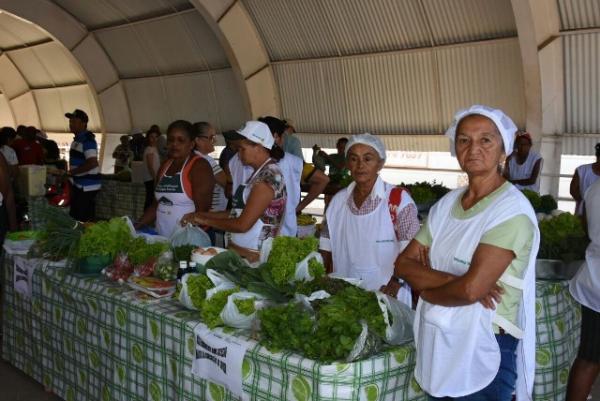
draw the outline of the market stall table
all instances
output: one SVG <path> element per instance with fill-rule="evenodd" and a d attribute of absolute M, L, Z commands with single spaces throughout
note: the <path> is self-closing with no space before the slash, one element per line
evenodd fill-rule
<path fill-rule="evenodd" d="M 145 199 L 145 187 L 143 183 L 136 183 L 103 178 L 101 190 L 99 192 L 96 199 L 96 219 L 109 219 L 116 216 L 131 216 L 134 220 L 143 215 Z"/>
<path fill-rule="evenodd" d="M 40 265 L 33 273 L 31 299 L 16 292 L 13 285 L 13 255 L 6 255 L 3 261 L 4 273 L 3 358 L 41 383 L 66 400 L 212 400 L 217 401 L 238 399 L 222 387 L 190 375 L 194 344 L 194 328 L 199 324 L 198 313 L 184 310 L 176 301 L 166 300 L 155 304 L 131 299 L 128 288 L 96 277 L 79 278 L 66 273 L 66 269 Z M 243 387 L 248 400 L 425 400 L 424 396 L 413 378 L 414 350 L 412 345 L 395 348 L 359 362 L 325 365 L 288 352 L 273 354 L 246 336 L 251 345 L 246 355 L 243 372 Z M 567 282 L 539 281 L 537 285 L 537 364 L 535 390 L 535 400 L 554 400 L 564 398 L 569 368 L 576 353 L 579 336 L 580 314 L 578 305 L 569 295 Z"/>

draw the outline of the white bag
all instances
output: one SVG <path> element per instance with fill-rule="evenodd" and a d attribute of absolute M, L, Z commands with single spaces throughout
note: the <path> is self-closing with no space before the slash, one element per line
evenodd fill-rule
<path fill-rule="evenodd" d="M 206 274 L 211 281 L 214 285 L 214 287 L 208 290 L 206 294 L 206 299 L 210 299 L 218 292 L 232 289 L 237 287 L 236 285 L 224 276 L 216 271 L 211 269 L 207 269 Z"/>
<path fill-rule="evenodd" d="M 241 292 L 233 293 L 228 297 L 227 302 L 220 314 L 220 316 L 226 326 L 242 329 L 251 329 L 257 319 L 257 315 L 256 311 L 265 307 L 266 303 L 264 299 L 261 295 L 249 292 L 243 291 Z M 246 300 L 248 299 L 254 299 L 254 306 L 255 310 L 251 315 L 246 315 L 240 312 L 234 301 L 237 300 Z"/>
<path fill-rule="evenodd" d="M 210 247 L 211 243 L 210 238 L 206 232 L 199 228 L 190 224 L 185 225 L 187 226 L 180 227 L 172 234 L 170 238 L 171 246 L 174 248 L 179 246 L 188 245 L 192 245 L 198 247 Z"/>
<path fill-rule="evenodd" d="M 311 302 L 317 300 L 326 299 L 332 296 L 327 292 L 323 290 L 318 291 L 314 292 L 309 296 L 303 295 L 305 294 L 296 293 L 294 297 L 295 301 L 296 301 L 304 306 L 304 308 L 311 311 L 311 313 L 315 313 L 312 307 Z"/>
<path fill-rule="evenodd" d="M 184 275 L 181 280 L 182 287 L 179 294 L 178 299 L 181 304 L 188 309 L 195 310 L 199 310 L 194 305 L 188 293 L 187 280 L 193 275 L 200 275 L 196 273 L 190 273 Z"/>
<path fill-rule="evenodd" d="M 311 274 L 309 268 L 309 262 L 313 259 L 322 264 L 324 263 L 321 254 L 318 252 L 313 251 L 308 255 L 301 261 L 297 263 L 294 278 L 291 282 L 298 281 L 311 281 L 315 278 Z"/>
<path fill-rule="evenodd" d="M 385 342 L 394 345 L 399 345 L 413 340 L 413 324 L 415 316 L 415 312 L 409 307 L 397 299 L 377 291 L 376 294 L 383 316 L 386 327 L 386 335 Z M 389 315 L 392 319 L 392 322 L 389 321 Z"/>

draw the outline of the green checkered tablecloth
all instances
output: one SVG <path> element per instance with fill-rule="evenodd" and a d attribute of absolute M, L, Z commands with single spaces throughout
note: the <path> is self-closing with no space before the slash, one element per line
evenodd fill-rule
<path fill-rule="evenodd" d="M 33 277 L 32 299 L 25 298 L 14 291 L 12 259 L 9 255 L 4 260 L 4 305 L 2 357 L 68 401 L 77 401 L 194 400 L 228 401 L 237 399 L 222 387 L 191 375 L 192 354 L 194 350 L 193 329 L 199 322 L 197 313 L 184 310 L 177 302 L 169 300 L 154 304 L 133 300 L 123 286 L 94 278 L 79 278 L 66 274 L 64 269 L 38 266 Z M 247 338 L 251 343 L 244 360 L 243 387 L 250 400 L 369 400 L 425 400 L 424 395 L 413 378 L 414 352 L 412 345 L 397 348 L 357 363 L 324 365 L 291 353 L 274 354 Z"/>
<path fill-rule="evenodd" d="M 536 337 L 536 372 L 534 390 L 535 399 L 542 401 L 564 400 L 566 392 L 569 370 L 577 353 L 580 335 L 581 315 L 580 305 L 571 297 L 568 287 L 568 281 L 537 281 L 536 286 L 536 318 L 537 322 Z"/>
<path fill-rule="evenodd" d="M 145 187 L 143 183 L 122 182 L 122 181 L 103 179 L 101 189 L 98 194 L 96 200 L 96 217 L 99 219 L 108 219 L 118 216 L 130 216 L 135 220 L 143 215 L 143 210 L 145 199 Z"/>

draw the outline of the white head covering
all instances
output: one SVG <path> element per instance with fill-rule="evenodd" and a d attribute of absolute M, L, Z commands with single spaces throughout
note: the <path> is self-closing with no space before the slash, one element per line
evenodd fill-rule
<path fill-rule="evenodd" d="M 501 110 L 482 105 L 474 105 L 468 108 L 458 111 L 455 115 L 452 123 L 445 133 L 451 140 L 450 149 L 452 155 L 455 155 L 455 143 L 456 130 L 461 120 L 470 115 L 482 115 L 492 120 L 501 134 L 504 145 L 505 154 L 510 155 L 513 151 L 513 147 L 517 128 L 513 121 Z"/>
<path fill-rule="evenodd" d="M 377 137 L 369 133 L 366 133 L 358 135 L 353 135 L 347 143 L 345 147 L 345 155 L 347 156 L 349 149 L 354 145 L 359 144 L 363 144 L 371 147 L 376 150 L 381 159 L 385 161 L 386 157 L 386 151 L 385 146 L 381 140 Z"/>
<path fill-rule="evenodd" d="M 236 132 L 243 137 L 268 149 L 272 148 L 274 144 L 274 140 L 273 135 L 270 130 L 268 125 L 262 122 L 256 121 L 247 121 L 245 126 L 241 129 Z"/>

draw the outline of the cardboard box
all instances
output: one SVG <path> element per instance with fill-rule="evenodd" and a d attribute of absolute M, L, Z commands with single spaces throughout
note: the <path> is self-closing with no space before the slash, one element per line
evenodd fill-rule
<path fill-rule="evenodd" d="M 24 196 L 42 196 L 46 194 L 46 176 L 47 170 L 45 165 L 25 165 L 19 166 L 18 189 L 20 194 Z"/>

